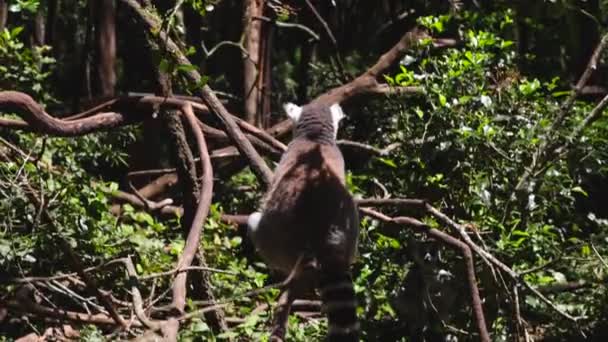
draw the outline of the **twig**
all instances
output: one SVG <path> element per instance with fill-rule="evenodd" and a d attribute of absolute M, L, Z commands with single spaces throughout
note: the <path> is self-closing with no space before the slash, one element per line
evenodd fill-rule
<path fill-rule="evenodd" d="M 152 320 L 148 318 L 143 308 L 143 302 L 141 294 L 138 288 L 137 273 L 134 265 L 132 261 L 129 257 L 121 259 L 125 266 L 129 277 L 129 284 L 131 284 L 130 290 L 133 304 L 133 308 L 138 319 L 148 328 L 154 330 L 160 330 L 161 324 Z"/>
<path fill-rule="evenodd" d="M 147 280 L 173 275 L 179 273 L 186 272 L 194 270 L 225 274 L 232 275 L 238 275 L 238 273 L 209 267 L 197 266 L 190 266 L 179 269 L 175 269 L 170 271 L 162 272 L 151 274 L 143 276 L 137 278 L 142 281 Z"/>
<path fill-rule="evenodd" d="M 295 28 L 301 30 L 311 36 L 313 40 L 317 41 L 321 40 L 318 34 L 316 33 L 311 29 L 304 25 L 297 23 L 292 23 L 277 21 L 267 17 L 259 15 L 260 16 L 254 16 L 253 19 L 261 20 L 272 23 L 278 27 L 287 28 Z"/>
<path fill-rule="evenodd" d="M 370 145 L 358 142 L 347 140 L 337 140 L 336 143 L 341 147 L 350 147 L 354 148 L 373 154 L 381 156 L 387 155 L 392 151 L 397 148 L 401 146 L 401 143 L 395 143 L 391 144 L 384 148 L 380 149 Z"/>
<path fill-rule="evenodd" d="M 95 277 L 92 276 L 85 272 L 85 269 L 81 262 L 79 257 L 68 242 L 59 235 L 59 240 L 64 250 L 68 255 L 70 260 L 80 277 L 83 279 L 87 286 L 95 295 L 118 325 L 124 328 L 127 328 L 127 323 L 117 311 L 107 294 L 102 292 L 98 286 Z M 41 201 L 36 195 L 35 191 L 24 176 L 22 176 L 23 181 L 26 188 L 25 192 L 32 204 L 37 207 L 41 207 Z M 55 221 L 45 208 L 42 212 L 42 217 L 49 225 L 54 232 L 58 232 L 60 231 L 57 227 Z"/>
<path fill-rule="evenodd" d="M 598 251 L 593 243 L 590 243 L 591 246 L 594 252 L 600 261 L 607 270 L 608 268 L 608 264 L 604 258 L 601 255 Z"/>

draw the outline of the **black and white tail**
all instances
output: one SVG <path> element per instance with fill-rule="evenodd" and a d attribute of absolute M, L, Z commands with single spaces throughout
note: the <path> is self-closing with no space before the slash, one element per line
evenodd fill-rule
<path fill-rule="evenodd" d="M 328 318 L 328 342 L 346 342 L 359 341 L 359 325 L 356 312 L 357 308 L 357 304 L 351 276 L 347 270 L 340 272 L 323 272 L 319 286 L 324 310 Z"/>

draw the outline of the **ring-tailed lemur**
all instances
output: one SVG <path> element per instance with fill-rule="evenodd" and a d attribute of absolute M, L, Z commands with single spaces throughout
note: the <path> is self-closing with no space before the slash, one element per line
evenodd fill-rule
<path fill-rule="evenodd" d="M 328 317 L 328 329 L 329 341 L 358 341 L 359 329 L 356 313 L 356 300 L 350 270 L 356 254 L 359 230 L 358 211 L 353 199 L 345 186 L 345 174 L 343 157 L 335 142 L 339 121 L 345 116 L 339 104 L 331 105 L 309 104 L 302 107 L 290 103 L 283 105 L 287 115 L 295 122 L 294 135 L 275 172 L 271 187 L 262 201 L 261 210 L 250 215 L 248 221 L 249 233 L 258 252 L 269 266 L 288 275 L 302 256 L 314 259 L 319 268 L 319 287 L 324 309 Z"/>

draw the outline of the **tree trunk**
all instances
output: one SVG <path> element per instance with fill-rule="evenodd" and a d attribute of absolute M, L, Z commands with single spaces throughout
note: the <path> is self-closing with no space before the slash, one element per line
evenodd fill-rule
<path fill-rule="evenodd" d="M 116 57 L 116 32 L 115 28 L 116 10 L 115 4 L 113 0 L 98 0 L 96 3 L 97 10 L 96 31 L 95 29 L 98 54 L 97 72 L 99 80 L 99 93 L 103 96 L 113 96 L 116 82 L 116 74 L 114 68 Z"/>
<path fill-rule="evenodd" d="M 260 77 L 258 77 L 258 89 L 260 89 L 259 109 L 258 113 L 260 126 L 265 128 L 270 126 L 269 117 L 271 110 L 271 103 L 272 67 L 271 60 L 274 26 L 268 23 L 263 23 L 261 32 L 260 65 Z"/>
<path fill-rule="evenodd" d="M 42 7 L 40 5 L 34 19 L 33 38 L 33 45 L 40 46 L 44 45 L 45 41 L 45 26 L 44 15 L 42 11 Z"/>
<path fill-rule="evenodd" d="M 259 108 L 261 96 L 261 90 L 259 86 L 260 70 L 260 43 L 262 31 L 262 21 L 258 18 L 263 15 L 264 4 L 262 0 L 249 0 L 245 1 L 244 20 L 243 28 L 245 37 L 244 42 L 246 53 L 244 53 L 244 63 L 243 67 L 244 79 L 244 106 L 245 120 L 249 123 L 260 126 Z"/>
<path fill-rule="evenodd" d="M 0 31 L 3 30 L 6 25 L 7 19 L 8 10 L 7 1 L 5 0 L 0 0 Z"/>

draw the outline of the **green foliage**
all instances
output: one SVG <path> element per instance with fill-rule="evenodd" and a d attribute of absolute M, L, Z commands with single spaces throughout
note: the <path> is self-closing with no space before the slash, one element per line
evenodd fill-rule
<path fill-rule="evenodd" d="M 46 102 L 50 100 L 44 81 L 50 74 L 52 70 L 51 66 L 55 63 L 54 59 L 48 56 L 50 50 L 50 46 L 36 46 L 29 49 L 19 37 L 23 30 L 22 26 L 17 26 L 11 29 L 5 28 L 0 33 L 0 90 L 11 90 L 26 91 L 36 97 Z"/>
<path fill-rule="evenodd" d="M 484 239 L 490 250 L 502 260 L 510 260 L 516 269 L 524 270 L 561 258 L 567 259 L 528 276 L 526 280 L 536 287 L 583 279 L 592 283 L 604 282 L 605 277 L 594 272 L 600 267 L 599 260 L 590 257 L 589 242 L 601 247 L 608 233 L 603 226 L 588 218 L 606 214 L 582 210 L 576 201 L 588 196 L 585 181 L 591 174 L 606 178 L 606 128 L 605 117 L 583 134 L 582 141 L 595 141 L 594 145 L 576 144 L 567 151 L 566 158 L 556 157 L 547 161 L 545 169 L 530 182 L 527 195 L 522 198 L 515 188 L 540 145 L 546 138 L 550 126 L 559 109 L 569 86 L 553 74 L 546 79 L 528 78 L 518 72 L 513 42 L 500 37 L 513 25 L 512 13 L 507 11 L 482 18 L 470 13 L 462 13 L 456 17 L 423 18 L 420 23 L 439 33 L 447 25 L 458 25 L 465 46 L 437 53 L 428 49 L 407 57 L 407 66 L 402 64 L 399 71 L 385 79 L 393 86 L 419 85 L 425 89 L 428 95 L 388 110 L 400 113 L 391 120 L 378 122 L 381 132 L 377 144 L 384 146 L 396 142 L 402 143 L 402 147 L 372 165 L 368 173 L 380 178 L 392 194 L 407 197 L 426 198 L 442 206 L 443 210 L 470 222 L 484 232 Z M 370 240 L 364 240 L 359 283 L 365 276 L 365 269 L 382 269 L 386 267 L 385 259 L 375 260 L 365 256 L 376 255 L 389 256 L 402 248 L 399 241 L 367 229 Z M 591 317 L 602 312 L 603 299 L 598 300 L 597 293 L 590 291 L 576 297 L 565 292 L 553 298 L 561 308 L 574 316 Z M 576 102 L 567 124 L 556 133 L 558 137 L 567 136 L 592 108 L 585 102 Z M 384 286 L 377 290 L 367 281 L 360 284 L 365 290 L 366 303 L 383 298 Z M 535 312 L 550 310 L 534 296 L 526 296 L 526 302 Z M 368 177 L 352 177 L 358 189 L 371 189 L 375 187 Z M 552 314 L 554 320 L 543 322 L 561 336 L 564 323 Z M 462 313 L 454 313 L 446 323 L 461 326 Z M 495 335 L 508 334 L 509 325 L 495 325 Z M 390 308 L 385 314 L 374 317 L 392 316 Z M 388 270 L 383 270 L 384 277 L 392 273 Z M 595 323 L 591 318 L 588 328 Z"/>

